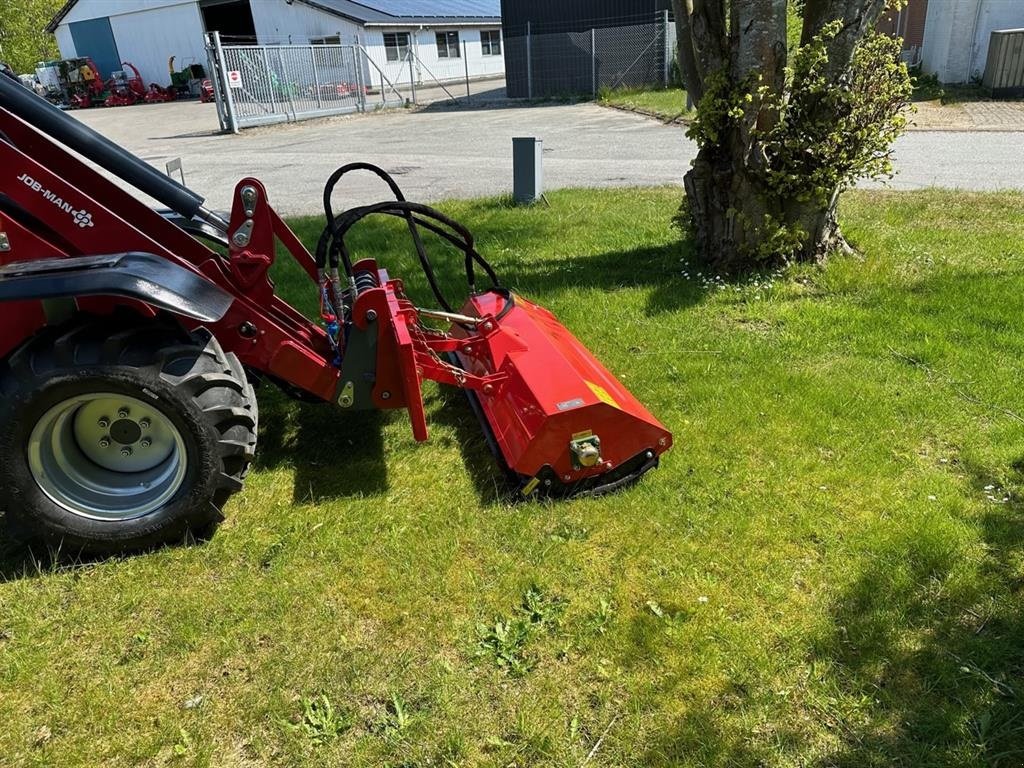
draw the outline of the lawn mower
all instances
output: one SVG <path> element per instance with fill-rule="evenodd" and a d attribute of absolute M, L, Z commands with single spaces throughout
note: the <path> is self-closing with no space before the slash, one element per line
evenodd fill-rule
<path fill-rule="evenodd" d="M 0 77 L 0 500 L 9 529 L 78 551 L 117 552 L 210 535 L 228 498 L 240 489 L 257 447 L 258 409 L 253 383 L 271 382 L 297 398 L 334 404 L 344 410 L 407 409 L 416 441 L 428 438 L 422 385 L 425 379 L 464 389 L 511 481 L 510 492 L 522 497 L 594 495 L 622 488 L 655 467 L 673 437 L 550 312 L 509 290 L 478 251 L 469 230 L 431 207 L 408 201 L 388 173 L 367 163 L 349 164 L 330 174 L 323 196 L 326 223 L 314 253 L 309 252 L 269 204 L 267 191 L 255 177 L 237 183 L 228 217 L 208 209 L 201 197 L 12 81 Z M 438 307 L 417 308 L 402 284 L 371 257 L 355 258 L 346 235 L 370 216 L 392 216 L 404 223 Z M 306 273 L 322 310 L 319 322 L 309 320 L 277 295 L 268 274 L 280 244 Z M 454 305 L 445 297 L 424 245 L 426 232 L 453 246 L 467 278 L 468 298 Z M 335 185 L 350 172 L 376 173 L 395 198 L 338 212 L 331 204 Z M 152 209 L 93 169 L 79 154 L 168 208 Z"/>

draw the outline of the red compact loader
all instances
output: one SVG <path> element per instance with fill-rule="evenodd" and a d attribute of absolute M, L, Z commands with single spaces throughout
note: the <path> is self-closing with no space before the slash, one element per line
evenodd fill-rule
<path fill-rule="evenodd" d="M 250 177 L 237 183 L 228 220 L 205 208 L 203 199 L 12 81 L 0 77 L 0 505 L 12 530 L 78 551 L 113 552 L 146 547 L 212 531 L 228 498 L 240 489 L 256 448 L 258 417 L 253 382 L 266 379 L 298 398 L 327 402 L 346 410 L 406 408 L 416 441 L 428 437 L 420 384 L 426 379 L 465 389 L 494 450 L 521 496 L 598 494 L 630 484 L 655 466 L 672 436 L 551 313 L 504 288 L 464 227 L 425 205 L 408 202 L 384 170 L 357 162 L 331 174 L 324 193 L 326 225 L 314 255 L 308 252 L 269 204 L 263 184 Z M 440 308 L 420 309 L 373 258 L 353 259 L 345 236 L 362 218 L 388 214 L 403 220 Z M 276 295 L 268 274 L 278 243 L 302 266 L 322 306 L 321 322 L 313 323 Z M 457 248 L 463 258 L 470 295 L 457 307 L 446 302 L 422 243 L 422 232 L 433 233 Z M 396 199 L 335 213 L 331 193 L 346 172 L 374 172 L 388 184 Z M 170 209 L 154 211 L 78 158 L 80 154 Z M 490 285 L 477 288 L 478 272 Z"/>

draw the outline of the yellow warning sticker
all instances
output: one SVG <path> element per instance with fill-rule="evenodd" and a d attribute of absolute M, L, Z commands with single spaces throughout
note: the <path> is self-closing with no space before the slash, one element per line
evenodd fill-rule
<path fill-rule="evenodd" d="M 586 380 L 586 383 L 596 397 L 603 402 L 621 410 L 621 407 L 609 393 L 604 388 L 597 384 Z"/>

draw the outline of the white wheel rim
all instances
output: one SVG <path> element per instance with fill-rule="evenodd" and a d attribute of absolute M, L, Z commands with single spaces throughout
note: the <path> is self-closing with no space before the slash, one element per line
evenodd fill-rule
<path fill-rule="evenodd" d="M 52 501 L 76 515 L 93 520 L 124 521 L 148 515 L 166 504 L 182 486 L 187 466 L 186 450 L 180 431 L 161 410 L 137 398 L 113 393 L 92 393 L 72 397 L 50 408 L 38 421 L 32 431 L 27 450 L 30 471 L 39 487 Z"/>

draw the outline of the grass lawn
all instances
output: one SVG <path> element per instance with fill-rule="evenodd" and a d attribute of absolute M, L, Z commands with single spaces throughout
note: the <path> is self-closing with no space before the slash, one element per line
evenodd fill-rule
<path fill-rule="evenodd" d="M 681 87 L 649 90 L 619 90 L 602 93 L 598 100 L 600 104 L 650 115 L 669 122 L 692 115 L 692 111 L 686 110 L 686 93 Z"/>
<path fill-rule="evenodd" d="M 675 434 L 676 446 L 638 487 L 606 499 L 508 505 L 495 493 L 499 476 L 461 393 L 433 388 L 427 393 L 431 442 L 415 445 L 403 414 L 357 416 L 293 401 L 262 388 L 260 461 L 211 543 L 71 567 L 41 567 L 10 547 L 0 560 L 0 764 L 72 766 L 1019 766 L 1024 760 L 1024 398 L 1020 382 L 1024 347 L 1024 194 L 851 193 L 841 209 L 847 232 L 865 256 L 720 285 L 683 263 L 689 250 L 669 224 L 681 193 L 676 189 L 552 192 L 549 205 L 520 210 L 495 199 L 446 204 L 444 210 L 469 224 L 509 284 L 553 309 Z M 354 254 L 377 252 L 422 292 L 401 228 L 380 224 L 365 230 Z M 279 264 L 280 289 L 307 309 L 315 297 Z M 320 224 L 300 219 L 296 228 L 311 243 Z M 455 262 L 444 277 L 457 286 Z"/>

